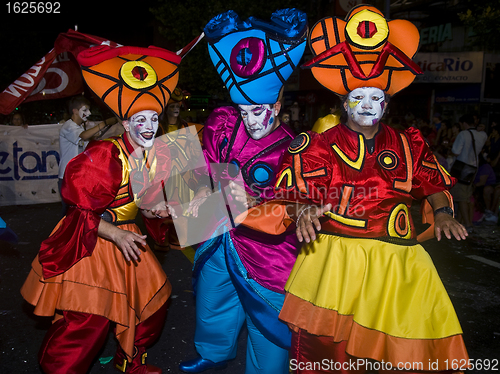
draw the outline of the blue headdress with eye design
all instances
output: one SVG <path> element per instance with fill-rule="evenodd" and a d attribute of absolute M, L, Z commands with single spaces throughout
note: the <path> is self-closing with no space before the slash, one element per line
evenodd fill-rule
<path fill-rule="evenodd" d="M 204 31 L 208 41 L 209 54 L 234 103 L 244 105 L 273 104 L 277 101 L 281 88 L 297 66 L 304 52 L 307 36 L 307 18 L 305 13 L 293 8 L 279 10 L 273 13 L 269 23 L 252 17 L 242 23 L 237 14 L 232 10 L 214 17 L 205 27 Z"/>

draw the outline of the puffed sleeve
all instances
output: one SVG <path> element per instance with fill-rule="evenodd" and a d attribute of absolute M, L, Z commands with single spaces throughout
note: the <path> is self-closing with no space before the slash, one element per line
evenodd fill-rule
<path fill-rule="evenodd" d="M 313 204 L 322 205 L 327 199 L 328 192 L 332 177 L 332 170 L 333 166 L 328 144 L 323 134 L 319 134 L 312 132 L 300 133 L 290 144 L 288 149 L 283 158 L 282 166 L 278 175 L 275 190 L 275 198 L 280 200 L 291 201 L 307 204 Z"/>
<path fill-rule="evenodd" d="M 415 198 L 419 200 L 436 193 L 450 189 L 456 183 L 456 179 L 450 176 L 448 172 L 441 166 L 433 154 L 424 138 L 419 130 L 414 128 L 408 128 L 404 133 L 411 151 L 411 155 L 413 159 L 413 170 L 411 195 Z"/>
<path fill-rule="evenodd" d="M 222 159 L 227 152 L 227 147 L 230 141 L 229 136 L 233 135 L 233 130 L 238 119 L 239 113 L 234 107 L 221 107 L 214 110 L 207 119 L 203 132 L 203 150 L 208 169 L 209 170 L 199 170 L 197 174 L 197 178 L 199 186 L 203 185 L 210 186 L 210 181 L 208 175 L 213 175 L 216 170 L 210 170 L 210 164 L 219 164 L 225 161 Z"/>
<path fill-rule="evenodd" d="M 98 141 L 90 144 L 85 151 L 69 161 L 65 174 L 61 194 L 63 199 L 69 206 L 67 214 L 56 231 L 47 239 L 42 242 L 39 254 L 39 259 L 42 266 L 44 278 L 49 278 L 64 272 L 84 257 L 92 255 L 98 236 L 98 229 L 102 214 L 115 198 L 122 178 L 122 166 L 118 156 L 118 149 L 113 143 L 105 141 Z"/>

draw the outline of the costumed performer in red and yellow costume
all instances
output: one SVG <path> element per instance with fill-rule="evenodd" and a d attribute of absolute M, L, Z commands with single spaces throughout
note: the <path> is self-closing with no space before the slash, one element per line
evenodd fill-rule
<path fill-rule="evenodd" d="M 417 51 L 419 37 L 417 29 L 408 21 L 398 20 L 387 22 L 380 11 L 370 6 L 359 6 L 352 10 L 345 21 L 330 17 L 319 21 L 311 31 L 309 43 L 316 56 L 306 64 L 320 83 L 343 97 L 343 106 L 346 116 L 342 122 L 322 133 L 302 133 L 289 145 L 275 189 L 276 196 L 283 198 L 285 204 L 277 205 L 271 216 L 283 212 L 281 227 L 273 220 L 278 232 L 294 219 L 297 226 L 296 233 L 303 246 L 285 287 L 287 294 L 279 317 L 292 328 L 291 369 L 296 373 L 358 373 L 400 369 L 423 372 L 457 370 L 460 361 L 466 369 L 468 357 L 455 311 L 429 255 L 419 243 L 409 211 L 412 200 L 428 199 L 434 214 L 434 230 L 438 241 L 443 237 L 465 239 L 468 232 L 453 217 L 451 198 L 447 191 L 455 182 L 436 160 L 420 132 L 412 128 L 400 132 L 380 122 L 389 97 L 409 84 L 420 70 L 410 59 Z M 262 206 L 250 211 L 245 224 L 249 224 L 253 215 L 258 216 Z"/>
<path fill-rule="evenodd" d="M 54 316 L 54 322 L 46 335 L 39 353 L 39 360 L 43 371 L 53 374 L 86 373 L 104 343 L 112 324 L 119 344 L 114 361 L 115 367 L 123 372 L 136 374 L 161 373 L 160 369 L 145 363 L 147 346 L 151 345 L 160 335 L 166 315 L 171 286 L 160 264 L 146 243 L 146 235 L 142 235 L 134 221 L 139 209 L 144 216 L 149 233 L 158 241 L 164 240 L 164 232 L 159 225 L 169 213 L 163 198 L 163 185 L 169 174 L 170 156 L 168 147 L 162 142 L 154 142 L 158 119 L 177 83 L 180 57 L 169 51 L 154 47 L 145 48 L 101 45 L 81 52 L 78 57 L 87 84 L 121 119 L 126 132 L 121 136 L 91 143 L 84 152 L 70 161 L 66 170 L 62 187 L 62 197 L 69 206 L 68 214 L 59 223 L 49 238 L 42 243 L 39 254 L 32 263 L 32 269 L 21 291 L 24 298 L 35 306 L 34 313 L 41 316 Z"/>

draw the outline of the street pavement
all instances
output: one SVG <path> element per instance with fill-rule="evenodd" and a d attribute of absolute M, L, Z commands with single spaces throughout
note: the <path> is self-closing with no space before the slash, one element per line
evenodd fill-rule
<path fill-rule="evenodd" d="M 474 361 L 474 369 L 469 373 L 500 373 L 500 226 L 478 226 L 466 241 L 446 240 L 439 242 L 433 239 L 423 244 L 433 260 L 454 305 L 464 332 L 464 339 L 470 356 Z M 0 374 L 20 373 L 33 374 L 41 373 L 37 360 L 37 354 L 44 335 L 51 323 L 50 319 L 33 316 L 32 307 L 22 299 L 19 291 L 29 271 L 31 263 L 37 253 L 41 241 L 45 239 L 59 220 L 60 203 L 23 206 L 0 207 L 0 216 L 19 237 L 19 243 L 15 245 L 0 242 Z M 178 364 L 183 360 L 197 357 L 193 342 L 195 319 L 194 303 L 191 285 L 191 254 L 180 251 L 155 252 L 173 286 L 171 303 L 168 316 L 160 339 L 148 352 L 148 362 L 162 368 L 164 373 L 179 373 Z M 104 347 L 90 370 L 91 374 L 116 372 L 109 361 L 117 348 L 111 333 Z M 246 333 L 244 329 L 240 336 L 237 358 L 229 362 L 227 369 L 216 371 L 221 374 L 243 374 L 245 366 Z M 415 221 L 418 220 L 418 209 L 412 209 Z"/>

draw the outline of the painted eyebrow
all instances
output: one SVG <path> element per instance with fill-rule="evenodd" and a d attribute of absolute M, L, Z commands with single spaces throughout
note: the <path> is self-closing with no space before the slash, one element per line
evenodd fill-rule
<path fill-rule="evenodd" d="M 259 107 L 252 109 L 252 112 L 256 112 L 261 111 L 264 107 L 264 105 L 260 105 Z"/>

